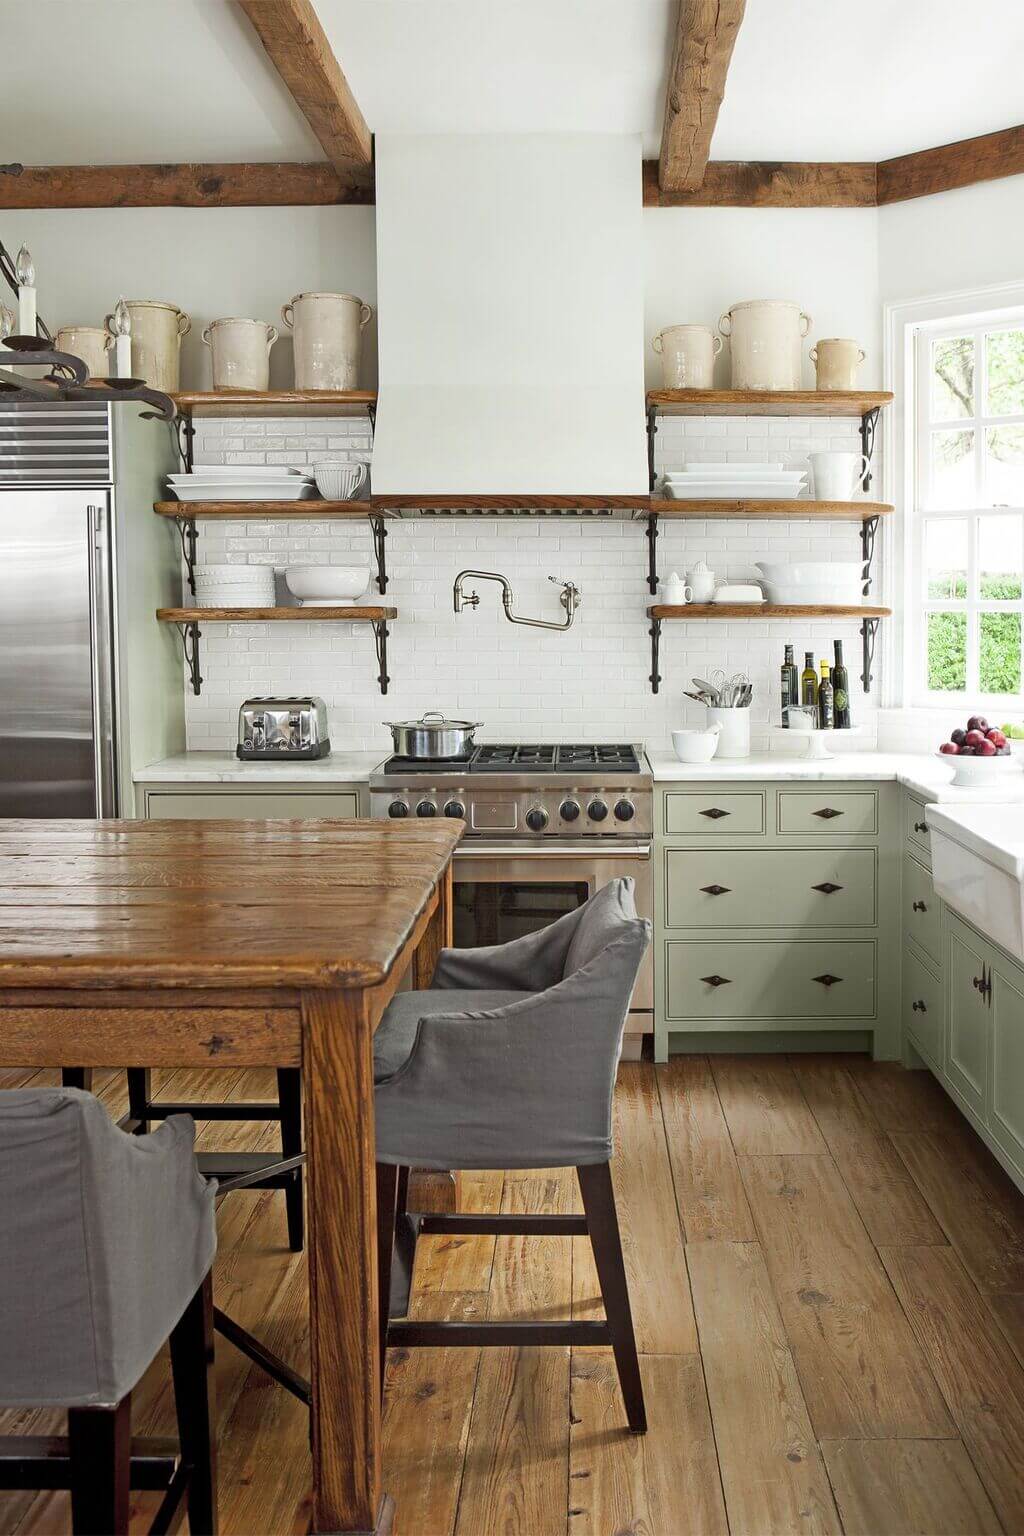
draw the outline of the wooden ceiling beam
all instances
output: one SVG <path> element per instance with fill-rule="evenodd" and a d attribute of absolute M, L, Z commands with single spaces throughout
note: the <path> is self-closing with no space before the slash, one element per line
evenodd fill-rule
<path fill-rule="evenodd" d="M 664 191 L 687 192 L 700 187 L 707 168 L 712 137 L 724 93 L 726 77 L 740 23 L 743 18 L 746 0 L 680 0 L 666 99 L 660 158 L 660 185 Z"/>
<path fill-rule="evenodd" d="M 1024 173 L 1024 124 L 1007 129 L 882 161 L 877 166 L 877 203 L 883 205 Z"/>
<path fill-rule="evenodd" d="M 268 55 L 331 162 L 338 170 L 369 169 L 372 163 L 372 136 L 310 0 L 237 0 Z"/>
<path fill-rule="evenodd" d="M 659 163 L 650 160 L 643 165 L 643 201 L 645 207 L 675 208 L 684 207 L 874 207 L 876 198 L 876 168 L 873 162 L 820 163 L 778 162 L 709 162 L 701 185 L 690 191 L 666 190 L 659 182 Z"/>
<path fill-rule="evenodd" d="M 305 163 L 276 163 L 170 164 L 102 166 L 42 166 L 0 165 L 0 209 L 173 207 L 314 206 L 374 203 L 373 173 L 354 176 L 325 162 Z"/>

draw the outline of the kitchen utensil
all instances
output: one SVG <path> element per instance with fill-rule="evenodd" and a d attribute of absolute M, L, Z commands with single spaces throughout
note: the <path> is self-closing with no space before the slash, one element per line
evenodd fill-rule
<path fill-rule="evenodd" d="M 715 335 L 711 327 L 697 324 L 680 324 L 664 328 L 652 340 L 652 349 L 662 357 L 663 385 L 665 389 L 711 389 L 713 385 L 714 360 L 723 347 L 722 337 Z"/>
<path fill-rule="evenodd" d="M 726 604 L 731 603 L 756 605 L 764 603 L 765 599 L 762 589 L 754 583 L 726 583 L 716 589 L 712 602 L 716 604 Z"/>
<path fill-rule="evenodd" d="M 246 700 L 239 709 L 237 757 L 247 761 L 270 761 L 286 759 L 322 759 L 330 754 L 331 746 L 328 734 L 327 708 L 322 698 L 314 696 L 292 698 L 259 697 Z"/>
<path fill-rule="evenodd" d="M 72 354 L 85 362 L 91 378 L 106 378 L 110 370 L 107 353 L 113 344 L 113 339 L 103 327 L 79 326 L 68 326 L 58 330 L 55 340 L 56 350 Z"/>
<path fill-rule="evenodd" d="M 352 499 L 365 482 L 368 474 L 368 465 L 362 462 L 357 463 L 322 461 L 314 464 L 313 470 L 317 488 L 321 496 L 327 500 L 341 501 Z"/>
<path fill-rule="evenodd" d="M 372 307 L 357 297 L 346 294 L 309 292 L 295 295 L 291 301 L 282 307 L 282 317 L 286 326 L 294 331 L 294 375 L 296 389 L 323 390 L 353 390 L 357 388 L 363 329 L 373 315 Z"/>
<path fill-rule="evenodd" d="M 214 390 L 231 388 L 264 391 L 269 388 L 269 354 L 279 334 L 275 327 L 261 320 L 245 318 L 226 318 L 214 321 L 201 332 L 202 341 L 210 347 L 212 359 L 212 377 Z"/>
<path fill-rule="evenodd" d="M 396 722 L 383 722 L 391 731 L 395 754 L 401 757 L 427 759 L 466 759 L 472 754 L 474 732 L 482 723 L 449 719 L 439 712 L 429 712 L 419 719 Z"/>
<path fill-rule="evenodd" d="M 723 758 L 742 758 L 750 756 L 750 709 L 745 707 L 707 706 L 708 726 L 720 725 L 721 729 L 716 756 Z"/>
<path fill-rule="evenodd" d="M 814 499 L 824 501 L 844 501 L 852 499 L 856 493 L 862 493 L 864 476 L 869 466 L 867 455 L 850 452 L 828 450 L 809 454 L 811 468 Z"/>
<path fill-rule="evenodd" d="M 699 560 L 689 574 L 689 581 L 692 591 L 694 602 L 703 604 L 712 601 L 715 589 L 715 574 L 708 567 L 705 561 Z"/>
<path fill-rule="evenodd" d="M 840 338 L 829 338 L 818 341 L 808 354 L 816 369 L 816 390 L 855 390 L 857 386 L 857 373 L 859 366 L 866 358 L 866 354 L 855 340 Z"/>
<path fill-rule="evenodd" d="M 181 340 L 191 329 L 191 318 L 174 304 L 152 300 L 125 300 L 130 317 L 131 363 L 133 376 L 144 379 L 151 388 L 165 392 L 176 392 L 179 387 Z M 104 317 L 107 332 L 114 336 L 113 314 Z"/>
<path fill-rule="evenodd" d="M 810 333 L 811 319 L 794 303 L 774 301 L 746 301 L 735 305 L 719 319 L 719 331 L 731 340 L 731 385 L 733 389 L 762 390 L 799 390 L 801 383 L 800 341 Z"/>
<path fill-rule="evenodd" d="M 721 725 L 715 724 L 705 730 L 689 729 L 676 730 L 671 733 L 673 748 L 678 759 L 685 763 L 709 763 L 715 755 L 721 736 Z"/>
<path fill-rule="evenodd" d="M 285 581 L 289 591 L 305 606 L 341 606 L 358 598 L 366 591 L 370 577 L 369 567 L 311 566 L 285 569 Z"/>

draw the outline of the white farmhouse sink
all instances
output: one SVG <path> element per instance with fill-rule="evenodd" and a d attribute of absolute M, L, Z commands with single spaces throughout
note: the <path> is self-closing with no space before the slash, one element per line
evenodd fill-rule
<path fill-rule="evenodd" d="M 984 934 L 1024 962 L 1024 803 L 963 806 L 928 804 L 925 814 L 930 833 L 934 885 L 937 894 Z"/>

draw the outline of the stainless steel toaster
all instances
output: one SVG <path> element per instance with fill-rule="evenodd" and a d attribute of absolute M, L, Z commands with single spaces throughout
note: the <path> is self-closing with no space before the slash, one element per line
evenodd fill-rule
<path fill-rule="evenodd" d="M 300 698 L 255 698 L 244 701 L 239 712 L 237 757 L 249 761 L 295 759 L 320 759 L 329 755 L 331 749 L 328 733 L 326 705 L 320 697 L 309 696 Z"/>

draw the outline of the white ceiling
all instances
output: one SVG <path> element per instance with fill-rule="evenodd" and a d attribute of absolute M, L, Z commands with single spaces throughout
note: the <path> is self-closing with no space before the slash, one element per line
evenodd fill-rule
<path fill-rule="evenodd" d="M 7 67 L 0 110 L 0 159 L 32 164 L 319 159 L 323 153 L 232 0 L 0 0 L 0 35 Z M 1024 121 L 1024 4 L 1016 0 L 856 0 L 748 0 L 712 149 L 715 159 L 878 159 Z M 371 129 L 382 131 L 487 132 L 560 131 L 640 133 L 648 156 L 657 155 L 675 0 L 314 0 Z"/>

